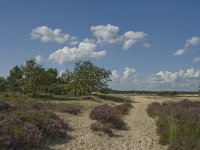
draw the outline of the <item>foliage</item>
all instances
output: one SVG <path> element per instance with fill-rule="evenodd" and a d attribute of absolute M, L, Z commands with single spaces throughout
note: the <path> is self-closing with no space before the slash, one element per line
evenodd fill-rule
<path fill-rule="evenodd" d="M 160 142 L 163 144 L 169 144 L 169 148 L 170 150 L 179 149 L 195 149 L 195 150 L 199 149 L 200 145 L 200 102 L 196 101 L 191 101 L 187 99 L 185 99 L 177 103 L 169 102 L 160 104 L 156 102 L 151 104 L 149 104 L 147 111 L 150 116 L 155 117 L 153 116 L 158 116 L 157 127 L 158 125 L 158 132 L 160 136 Z"/>
<path fill-rule="evenodd" d="M 44 146 L 47 141 L 57 138 L 62 138 L 66 136 L 66 131 L 68 127 L 68 125 L 56 115 L 47 108 L 44 104 L 36 102 L 14 103 L 8 103 L 1 101 L 0 104 L 1 104 L 0 119 L 0 147 L 3 149 L 29 149 L 40 148 Z M 11 109 L 7 109 L 11 107 L 13 108 Z"/>
<path fill-rule="evenodd" d="M 124 115 L 124 114 L 128 114 L 131 108 L 133 107 L 131 103 L 125 102 L 127 103 L 123 103 L 119 105 L 116 105 L 114 108 L 118 113 Z"/>
<path fill-rule="evenodd" d="M 113 128 L 122 129 L 125 125 L 125 124 L 118 112 L 112 107 L 106 104 L 102 105 L 100 105 L 92 109 L 92 111 L 91 111 L 89 116 L 91 120 L 95 120 L 103 124 L 107 124 L 107 123 L 111 124 Z"/>
<path fill-rule="evenodd" d="M 10 69 L 10 74 L 7 78 L 7 88 L 12 91 L 21 91 L 22 82 L 23 78 L 23 71 L 19 66 L 15 66 L 11 71 Z"/>
<path fill-rule="evenodd" d="M 66 106 L 62 106 L 61 108 L 61 112 L 66 112 L 70 114 L 76 115 L 81 112 L 81 110 L 79 106 L 73 105 L 68 105 Z"/>
<path fill-rule="evenodd" d="M 113 134 L 112 129 L 111 131 L 112 125 L 108 123 L 103 124 L 99 122 L 95 121 L 91 124 L 91 130 L 94 131 L 103 131 L 103 132 L 108 134 L 111 135 Z"/>
<path fill-rule="evenodd" d="M 0 91 L 5 91 L 6 87 L 6 81 L 4 77 L 0 77 Z"/>
<path fill-rule="evenodd" d="M 44 84 L 45 86 L 46 81 L 45 74 L 45 70 L 41 65 L 37 64 L 36 60 L 35 59 L 31 59 L 27 61 L 26 62 L 25 66 L 22 67 L 22 68 L 24 75 L 23 83 L 22 87 L 22 91 L 25 93 L 29 93 L 33 96 L 35 95 L 37 91 L 42 90 L 43 86 Z"/>
<path fill-rule="evenodd" d="M 120 102 L 118 103 L 126 102 L 124 103 L 128 102 L 130 103 L 133 101 L 128 97 L 126 97 L 117 95 L 117 96 L 112 94 L 108 94 L 94 93 L 96 94 L 92 94 L 95 96 L 101 99 L 102 99 L 115 102 Z"/>
<path fill-rule="evenodd" d="M 89 95 L 93 92 L 98 92 L 107 87 L 107 82 L 110 81 L 109 77 L 111 73 L 103 68 L 98 67 L 94 65 L 89 61 L 87 61 L 81 62 L 81 61 L 77 63 L 76 62 L 73 77 L 73 82 L 72 82 L 74 90 L 73 93 L 75 95 Z"/>

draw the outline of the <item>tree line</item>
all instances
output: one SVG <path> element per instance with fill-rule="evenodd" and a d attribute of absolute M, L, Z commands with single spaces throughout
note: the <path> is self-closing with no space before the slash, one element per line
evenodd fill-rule
<path fill-rule="evenodd" d="M 73 95 L 88 95 L 94 92 L 100 92 L 108 88 L 108 81 L 110 81 L 110 75 L 111 75 L 110 71 L 100 67 L 96 66 L 90 61 L 80 61 L 75 63 L 74 70 L 72 71 L 67 70 L 61 74 L 61 76 L 58 75 L 58 70 L 55 68 L 51 68 L 45 69 L 42 65 L 38 64 L 34 58 L 26 61 L 24 65 L 18 66 L 18 65 L 12 68 L 8 77 L 8 78 L 0 77 L 0 91 L 11 91 L 24 93 L 29 95 L 34 96 L 41 93 L 48 93 L 60 95 L 64 95 L 68 94 Z"/>

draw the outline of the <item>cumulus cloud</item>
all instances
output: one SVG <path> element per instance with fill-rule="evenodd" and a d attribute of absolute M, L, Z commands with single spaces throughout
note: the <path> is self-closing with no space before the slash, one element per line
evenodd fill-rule
<path fill-rule="evenodd" d="M 37 63 L 41 63 L 44 59 L 41 55 L 39 55 L 35 57 L 35 59 Z"/>
<path fill-rule="evenodd" d="M 141 32 L 127 31 L 129 32 L 124 33 L 124 42 L 123 49 L 125 50 L 130 48 L 131 47 L 137 42 L 143 39 L 144 39 L 147 34 L 143 32 L 139 31 Z"/>
<path fill-rule="evenodd" d="M 152 46 L 148 43 L 144 43 L 144 47 L 146 48 L 150 48 Z"/>
<path fill-rule="evenodd" d="M 192 37 L 186 40 L 185 44 L 183 48 L 178 50 L 173 54 L 176 56 L 180 56 L 186 53 L 186 51 L 188 51 L 193 47 L 199 45 L 200 45 L 200 38 L 195 36 Z"/>
<path fill-rule="evenodd" d="M 195 46 L 200 44 L 200 38 L 195 36 L 194 37 L 190 37 L 192 38 L 186 40 L 185 47 Z"/>
<path fill-rule="evenodd" d="M 136 74 L 136 70 L 134 68 L 126 67 L 125 67 L 123 72 L 122 75 L 119 74 L 117 70 L 112 70 L 111 79 L 114 80 L 118 79 L 118 81 L 121 80 L 125 80 L 131 77 Z"/>
<path fill-rule="evenodd" d="M 193 62 L 199 62 L 200 61 L 200 57 L 195 57 L 193 60 Z"/>
<path fill-rule="evenodd" d="M 170 83 L 168 82 L 186 82 L 193 81 L 195 80 L 200 81 L 200 70 L 196 70 L 193 68 L 185 70 L 179 70 L 181 71 L 177 72 L 161 71 L 155 74 L 152 75 L 147 79 L 151 82 Z"/>
<path fill-rule="evenodd" d="M 92 58 L 95 58 L 102 57 L 106 55 L 106 51 L 105 50 L 103 51 L 95 52 L 95 51 L 90 54 L 91 59 Z"/>
<path fill-rule="evenodd" d="M 186 50 L 184 49 L 180 49 L 178 50 L 173 54 L 176 56 L 180 56 L 184 54 Z"/>
<path fill-rule="evenodd" d="M 120 76 L 117 70 L 112 70 L 111 79 L 114 80 L 119 78 Z"/>
<path fill-rule="evenodd" d="M 60 29 L 52 29 L 46 26 L 41 26 L 39 27 L 38 27 L 32 30 L 31 35 L 32 39 L 38 39 L 43 42 L 52 42 L 63 43 L 69 40 L 70 36 L 67 34 L 62 33 L 62 30 Z"/>
<path fill-rule="evenodd" d="M 75 60 L 82 59 L 80 58 L 87 57 L 94 58 L 98 57 L 102 57 L 106 55 L 106 51 L 96 51 L 97 46 L 94 40 L 88 39 L 84 39 L 83 41 L 79 43 L 78 47 L 71 47 L 73 48 L 67 47 L 67 46 L 61 49 L 56 50 L 54 53 L 50 54 L 49 59 L 50 61 L 57 62 L 60 64 L 62 64 L 74 61 Z"/>
<path fill-rule="evenodd" d="M 110 24 L 106 24 L 108 25 L 102 25 L 92 26 L 90 29 L 93 34 L 97 39 L 97 43 L 105 44 L 104 43 L 110 44 L 123 43 L 123 48 L 124 50 L 128 49 L 134 45 L 136 43 L 144 39 L 147 35 L 147 34 L 141 31 L 130 31 L 123 33 L 125 34 L 119 35 L 119 28 L 120 27 L 116 26 Z"/>
<path fill-rule="evenodd" d="M 129 78 L 131 76 L 136 73 L 136 70 L 132 68 L 126 67 L 124 72 L 123 73 L 123 77 L 121 78 L 125 79 Z"/>
<path fill-rule="evenodd" d="M 106 43 L 113 44 L 119 41 L 120 41 L 120 36 L 118 35 L 119 27 L 109 24 L 105 25 L 102 25 L 92 26 L 90 29 L 93 34 L 97 39 L 97 42 L 100 43 Z"/>

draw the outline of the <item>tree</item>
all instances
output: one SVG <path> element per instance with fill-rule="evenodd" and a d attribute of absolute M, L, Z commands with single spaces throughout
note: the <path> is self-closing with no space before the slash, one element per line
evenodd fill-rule
<path fill-rule="evenodd" d="M 0 91 L 5 91 L 6 89 L 6 79 L 4 77 L 0 77 Z"/>
<path fill-rule="evenodd" d="M 107 82 L 111 80 L 109 78 L 111 73 L 103 68 L 98 67 L 94 65 L 93 64 L 93 63 L 89 61 L 85 61 L 81 62 L 81 61 L 75 64 L 75 66 L 73 79 L 72 81 L 75 95 L 87 95 L 92 93 L 93 92 L 98 92 L 107 87 Z"/>
<path fill-rule="evenodd" d="M 44 90 L 45 89 L 43 89 L 46 83 L 47 79 L 45 71 L 45 67 L 44 69 L 41 64 L 40 66 L 36 61 L 35 59 L 31 59 L 26 61 L 25 66 L 22 66 L 23 74 L 24 72 L 23 84 L 22 89 L 24 93 L 30 93 L 33 97 L 36 93 L 36 92 Z"/>
<path fill-rule="evenodd" d="M 23 72 L 21 68 L 17 66 L 15 66 L 11 71 L 10 69 L 10 74 L 7 79 L 7 86 L 9 90 L 14 91 L 21 91 L 22 81 L 23 76 Z"/>
<path fill-rule="evenodd" d="M 198 90 L 198 94 L 200 95 L 200 85 L 197 90 Z"/>

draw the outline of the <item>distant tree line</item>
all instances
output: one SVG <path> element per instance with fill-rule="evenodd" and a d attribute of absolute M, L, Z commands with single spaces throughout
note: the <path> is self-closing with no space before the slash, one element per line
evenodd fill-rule
<path fill-rule="evenodd" d="M 103 68 L 95 66 L 92 62 L 88 61 L 80 61 L 76 63 L 73 72 L 71 72 L 68 70 L 64 72 L 59 77 L 57 69 L 51 68 L 46 69 L 41 65 L 37 63 L 35 59 L 31 59 L 26 61 L 24 65 L 18 66 L 13 67 L 8 77 L 6 78 L 0 76 L 0 91 L 11 91 L 25 93 L 33 96 L 39 93 L 46 93 L 57 94 L 62 95 L 60 94 L 81 95 L 88 95 L 94 92 L 100 92 L 105 90 L 108 86 L 107 82 L 110 81 L 110 77 L 111 73 Z"/>

